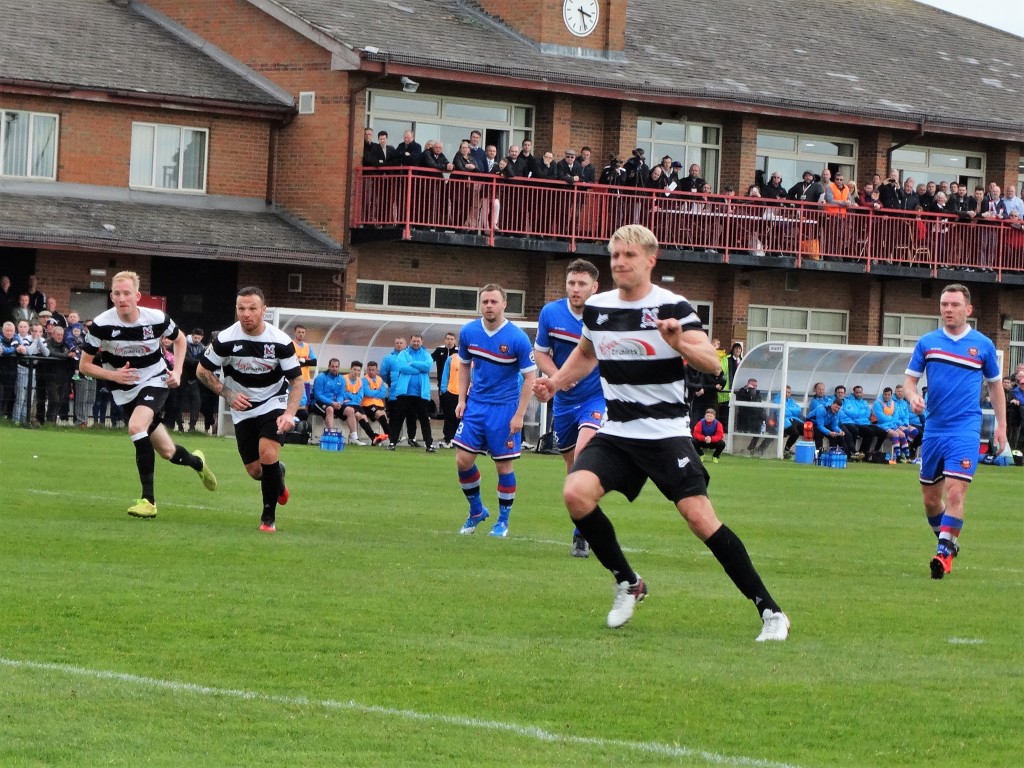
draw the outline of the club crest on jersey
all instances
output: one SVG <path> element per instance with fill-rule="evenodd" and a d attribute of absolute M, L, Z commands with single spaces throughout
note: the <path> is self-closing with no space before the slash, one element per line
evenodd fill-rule
<path fill-rule="evenodd" d="M 973 463 L 971 459 L 967 458 L 963 458 L 960 463 L 961 468 L 966 470 L 971 468 Z"/>
<path fill-rule="evenodd" d="M 499 352 L 502 354 L 507 354 L 509 350 L 509 346 L 505 344 L 501 344 L 503 345 L 499 345 Z"/>
<path fill-rule="evenodd" d="M 142 331 L 142 336 L 144 340 L 149 340 L 154 338 L 154 335 L 152 326 L 143 326 Z"/>
<path fill-rule="evenodd" d="M 510 450 L 514 449 L 514 440 L 510 439 L 509 438 L 506 442 L 506 448 Z"/>
<path fill-rule="evenodd" d="M 640 328 L 653 328 L 657 327 L 659 309 L 657 306 L 652 308 L 642 308 L 641 315 Z"/>
<path fill-rule="evenodd" d="M 975 347 L 972 347 L 968 349 L 968 354 L 973 357 L 978 357 L 979 355 L 979 349 Z"/>
<path fill-rule="evenodd" d="M 274 344 L 264 344 L 263 357 L 265 359 L 275 359 L 276 357 L 275 347 Z"/>

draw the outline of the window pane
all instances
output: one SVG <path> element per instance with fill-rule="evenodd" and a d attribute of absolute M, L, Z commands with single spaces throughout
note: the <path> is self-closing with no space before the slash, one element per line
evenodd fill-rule
<path fill-rule="evenodd" d="M 746 348 L 751 349 L 756 346 L 767 341 L 767 334 L 762 331 L 748 331 L 747 342 Z"/>
<path fill-rule="evenodd" d="M 898 162 L 919 165 L 927 165 L 927 152 L 922 150 L 913 150 L 905 148 L 901 148 L 893 151 L 892 156 L 893 161 Z"/>
<path fill-rule="evenodd" d="M 182 172 L 182 189 L 200 190 L 204 189 L 204 177 L 206 150 L 206 131 L 186 130 L 184 134 L 185 143 L 184 156 L 184 162 Z"/>
<path fill-rule="evenodd" d="M 156 137 L 156 155 L 155 159 L 156 171 L 154 186 L 165 189 L 178 189 L 180 159 L 181 129 L 175 126 L 157 126 Z"/>
<path fill-rule="evenodd" d="M 771 326 L 774 328 L 797 329 L 807 329 L 807 312 L 803 310 L 794 310 L 790 309 L 774 308 L 771 314 Z"/>
<path fill-rule="evenodd" d="M 768 311 L 766 307 L 760 307 L 750 306 L 748 309 L 748 320 L 749 326 L 763 328 L 768 326 Z"/>
<path fill-rule="evenodd" d="M 473 290 L 448 288 L 439 287 L 435 289 L 435 308 L 442 309 L 474 312 L 477 307 L 477 293 Z"/>
<path fill-rule="evenodd" d="M 378 118 L 373 121 L 374 134 L 382 130 L 388 133 L 388 144 L 392 146 L 396 146 L 403 141 L 403 134 L 406 130 L 410 130 L 411 124 L 407 121 L 380 119 Z"/>
<path fill-rule="evenodd" d="M 383 94 L 379 92 L 374 92 L 371 97 L 372 111 L 386 111 L 406 113 L 428 116 L 437 116 L 439 111 L 439 104 L 437 100 L 428 100 L 420 98 L 413 98 L 395 94 Z"/>
<path fill-rule="evenodd" d="M 890 336 L 897 335 L 900 333 L 901 319 L 899 315 L 885 315 L 883 322 L 883 334 Z"/>
<path fill-rule="evenodd" d="M 845 332 L 846 328 L 846 313 L 815 311 L 811 313 L 809 327 L 813 330 L 822 331 Z"/>
<path fill-rule="evenodd" d="M 525 294 L 521 292 L 509 291 L 507 299 L 507 313 L 514 315 L 520 315 L 524 314 Z"/>
<path fill-rule="evenodd" d="M 356 303 L 366 305 L 383 306 L 384 302 L 384 285 L 379 283 L 370 283 L 361 281 L 357 281 L 356 292 Z"/>
<path fill-rule="evenodd" d="M 720 129 L 717 127 L 703 127 L 702 132 L 702 139 L 703 143 L 717 145 L 720 143 Z"/>
<path fill-rule="evenodd" d="M 637 134 L 638 138 L 650 138 L 653 123 L 651 120 L 643 119 L 639 119 L 637 125 Z"/>
<path fill-rule="evenodd" d="M 533 127 L 533 109 L 529 107 L 514 107 L 514 124 L 515 126 L 529 129 Z"/>
<path fill-rule="evenodd" d="M 1011 335 L 1011 342 L 1024 342 L 1024 322 L 1015 322 L 1012 324 Z"/>
<path fill-rule="evenodd" d="M 685 130 L 685 125 L 675 122 L 664 122 L 655 124 L 654 129 L 655 135 L 658 140 L 683 143 L 686 139 Z"/>
<path fill-rule="evenodd" d="M 445 118 L 469 119 L 476 122 L 509 123 L 509 111 L 506 107 L 459 103 L 445 103 Z"/>
<path fill-rule="evenodd" d="M 811 333 L 807 335 L 807 341 L 811 343 L 826 343 L 830 344 L 837 343 L 841 343 L 845 342 L 845 338 L 832 335 Z"/>
<path fill-rule="evenodd" d="M 935 318 L 914 316 L 905 316 L 903 324 L 903 335 L 906 336 L 918 337 L 936 329 L 938 326 L 938 319 Z"/>
<path fill-rule="evenodd" d="M 28 166 L 29 113 L 25 112 L 3 112 L 6 131 L 4 139 L 2 168 L 4 174 L 15 176 L 28 176 Z"/>
<path fill-rule="evenodd" d="M 55 154 L 57 139 L 56 127 L 57 123 L 56 117 L 45 115 L 33 115 L 33 121 L 32 144 L 33 150 L 32 169 L 30 173 L 34 176 L 50 178 L 55 177 Z"/>
<path fill-rule="evenodd" d="M 130 184 L 137 186 L 153 186 L 153 147 L 156 127 L 148 125 L 133 125 L 131 145 L 130 178 Z"/>
<path fill-rule="evenodd" d="M 974 170 L 980 170 L 982 167 L 982 157 L 966 157 L 966 168 Z"/>
<path fill-rule="evenodd" d="M 951 155 L 939 152 L 932 152 L 932 165 L 935 166 L 949 168 L 966 168 L 966 156 L 962 155 Z"/>
<path fill-rule="evenodd" d="M 710 182 L 714 188 L 714 180 L 718 179 L 719 175 L 719 151 L 715 149 L 703 149 L 700 153 L 700 163 L 702 167 L 703 177 Z"/>
<path fill-rule="evenodd" d="M 757 140 L 757 148 L 760 150 L 778 150 L 788 152 L 796 152 L 796 136 L 781 136 L 769 134 L 759 134 Z"/>
<path fill-rule="evenodd" d="M 401 306 L 406 307 L 429 308 L 431 299 L 431 288 L 424 286 L 400 285 L 389 285 L 388 290 L 387 304 L 391 306 Z"/>

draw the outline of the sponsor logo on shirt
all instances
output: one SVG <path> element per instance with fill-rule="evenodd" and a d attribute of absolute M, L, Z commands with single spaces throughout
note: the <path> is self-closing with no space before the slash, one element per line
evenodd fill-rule
<path fill-rule="evenodd" d="M 641 339 L 629 338 L 618 338 L 602 342 L 599 347 L 602 357 L 606 358 L 637 357 L 649 357 L 655 354 L 654 347 Z"/>
<path fill-rule="evenodd" d="M 241 351 L 243 349 L 243 345 L 239 344 L 234 346 L 233 345 L 232 351 L 235 352 Z"/>

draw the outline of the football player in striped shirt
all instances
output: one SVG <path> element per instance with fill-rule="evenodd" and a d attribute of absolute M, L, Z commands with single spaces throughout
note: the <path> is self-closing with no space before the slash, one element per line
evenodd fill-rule
<path fill-rule="evenodd" d="M 738 536 L 719 520 L 707 495 L 708 475 L 690 440 L 685 380 L 686 364 L 708 373 L 719 373 L 722 363 L 688 300 L 653 284 L 650 276 L 657 260 L 658 243 L 652 231 L 640 225 L 628 225 L 616 231 L 609 242 L 614 289 L 591 297 L 584 306 L 583 331 L 579 344 L 556 374 L 535 381 L 534 392 L 543 401 L 571 387 L 598 366 L 607 408 L 606 421 L 576 459 L 564 485 L 564 499 L 571 516 L 601 564 L 613 574 L 617 591 L 606 623 L 613 628 L 625 625 L 648 592 L 646 582 L 632 569 L 619 544 L 612 524 L 598 504 L 609 491 L 619 491 L 632 502 L 649 478 L 676 507 L 694 534 L 706 545 L 743 595 L 752 602 L 763 624 L 757 642 L 787 639 L 790 623 L 761 580 Z"/>
<path fill-rule="evenodd" d="M 200 361 L 196 375 L 206 387 L 225 400 L 230 411 L 239 453 L 248 475 L 261 483 L 262 496 L 261 531 L 276 532 L 276 507 L 288 503 L 290 494 L 285 482 L 285 468 L 279 457 L 284 434 L 292 429 L 305 391 L 293 342 L 284 332 L 264 321 L 265 297 L 258 287 L 241 288 L 236 297 L 236 323 L 219 333 Z M 214 374 L 219 368 L 223 372 L 222 380 Z"/>
<path fill-rule="evenodd" d="M 152 520 L 157 514 L 154 488 L 155 458 L 157 454 L 174 464 L 190 467 L 199 473 L 205 487 L 213 492 L 218 484 L 201 451 L 190 452 L 174 442 L 160 418 L 170 389 L 180 385 L 187 340 L 172 320 L 163 312 L 155 308 L 140 307 L 139 277 L 135 272 L 121 271 L 112 279 L 110 297 L 114 306 L 94 318 L 85 337 L 79 367 L 81 374 L 108 382 L 114 402 L 124 408 L 130 436 L 135 448 L 137 468 L 142 488 L 141 497 L 127 511 L 133 516 Z M 162 354 L 161 342 L 164 337 L 173 343 L 174 367 L 169 371 Z"/>
<path fill-rule="evenodd" d="M 973 311 L 969 289 L 959 283 L 945 286 L 939 298 L 942 327 L 919 338 L 905 373 L 904 393 L 914 413 L 924 414 L 926 424 L 920 451 L 920 479 L 926 518 L 938 540 L 936 553 L 929 563 L 932 579 L 941 579 L 951 571 L 953 558 L 959 553 L 958 538 L 963 526 L 965 496 L 977 466 L 982 420 L 980 398 L 983 380 L 987 386 L 996 421 L 994 448 L 1000 453 L 1007 443 L 1005 393 L 1001 385 L 1001 370 L 994 345 L 990 339 L 968 325 L 967 318 Z M 927 404 L 918 392 L 917 385 L 922 376 L 927 376 Z"/>

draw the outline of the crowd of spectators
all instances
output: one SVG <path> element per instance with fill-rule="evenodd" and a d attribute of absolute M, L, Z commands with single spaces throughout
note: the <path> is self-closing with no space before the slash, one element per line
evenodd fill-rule
<path fill-rule="evenodd" d="M 1013 184 L 1003 191 L 995 181 L 972 190 L 956 181 L 920 182 L 893 169 L 862 184 L 828 168 L 804 171 L 801 180 L 789 186 L 777 170 L 761 176 L 744 190 L 745 202 L 732 185 L 715 190 L 696 162 L 687 166 L 668 155 L 649 161 L 643 148 L 635 148 L 627 159 L 611 154 L 602 168 L 595 164 L 591 147 L 567 148 L 556 162 L 554 151 L 536 152 L 531 141 L 511 145 L 502 157 L 496 145 L 481 145 L 481 133 L 473 130 L 449 158 L 440 139 L 429 140 L 421 147 L 411 130 L 404 132 L 401 144 L 391 146 L 387 131 L 364 131 L 364 168 L 418 168 L 459 180 L 495 176 L 510 184 L 541 180 L 568 185 L 604 185 L 627 197 L 612 213 L 620 225 L 648 217 L 650 210 L 628 200 L 628 196 L 663 194 L 653 208 L 671 214 L 729 211 L 742 202 L 767 206 L 766 217 L 779 206 L 814 206 L 826 214 L 817 232 L 798 231 L 781 246 L 782 233 L 766 234 L 764 226 L 734 225 L 731 241 L 722 243 L 723 226 L 695 227 L 682 216 L 654 217 L 656 234 L 665 242 L 689 241 L 744 250 L 758 256 L 774 256 L 774 250 L 798 250 L 815 259 L 819 249 L 831 254 L 862 254 L 866 231 L 861 219 L 848 219 L 847 214 L 874 213 L 917 220 L 910 242 L 900 246 L 945 256 L 947 222 L 1006 223 L 1009 229 L 1004 247 L 1024 255 L 1024 204 Z M 596 234 L 592 212 L 583 201 L 574 212 L 547 205 L 545 211 L 530 211 L 527 197 L 506 184 L 498 193 L 478 182 L 446 195 L 435 188 L 424 188 L 413 213 L 416 220 L 482 231 L 492 227 L 502 232 L 554 236 L 567 234 L 572 220 L 580 237 Z M 396 219 L 403 208 L 401 199 L 374 194 L 372 185 L 365 204 L 373 220 Z M 990 268 L 991 254 L 983 253 L 978 268 Z M 995 244 L 982 242 L 982 251 L 993 251 Z M 953 258 L 951 266 L 970 266 Z"/>
<path fill-rule="evenodd" d="M 0 275 L 0 418 L 25 427 L 38 427 L 45 423 L 71 425 L 83 428 L 95 425 L 116 428 L 125 423 L 122 409 L 113 400 L 108 384 L 80 374 L 78 367 L 84 340 L 92 319 L 83 320 L 75 309 L 64 311 L 55 297 L 46 295 L 39 286 L 35 274 L 29 277 L 25 286 L 15 289 L 9 277 Z M 195 374 L 198 359 L 205 348 L 202 329 L 194 329 L 189 340 L 182 387 L 170 391 L 165 411 L 165 420 L 169 429 L 185 430 L 186 417 L 189 430 L 197 430 L 201 419 L 203 429 L 210 434 L 216 430 L 216 397 L 200 386 Z M 173 365 L 173 355 L 169 347 L 165 352 L 169 367 Z"/>

